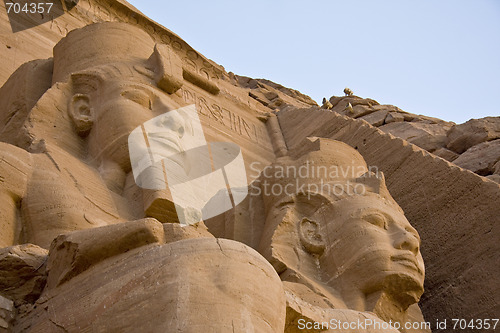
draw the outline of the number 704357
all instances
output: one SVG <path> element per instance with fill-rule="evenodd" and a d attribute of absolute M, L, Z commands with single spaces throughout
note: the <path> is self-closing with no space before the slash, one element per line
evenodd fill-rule
<path fill-rule="evenodd" d="M 17 13 L 15 14 L 24 13 L 29 13 L 33 14 L 37 13 L 41 14 L 46 13 L 50 13 L 51 9 L 52 9 L 53 3 L 34 3 L 36 2 L 30 3 L 26 3 L 22 4 L 13 2 L 7 2 L 6 5 L 7 9 L 7 13 Z"/>
<path fill-rule="evenodd" d="M 453 330 L 457 330 L 458 329 L 462 330 L 467 329 L 481 329 L 488 330 L 490 329 L 495 330 L 498 323 L 499 323 L 499 319 L 473 319 L 469 320 L 463 319 L 452 319 L 453 323 Z"/>

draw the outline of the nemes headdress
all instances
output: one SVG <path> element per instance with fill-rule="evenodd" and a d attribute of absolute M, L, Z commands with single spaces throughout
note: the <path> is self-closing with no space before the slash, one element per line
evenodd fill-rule
<path fill-rule="evenodd" d="M 110 64 L 114 64 L 122 62 L 140 62 L 148 59 L 153 52 L 155 44 L 149 34 L 137 27 L 126 23 L 110 22 L 104 22 L 90 25 L 80 29 L 73 30 L 55 46 L 53 51 L 54 57 L 53 84 L 57 82 L 65 82 L 71 74 L 81 72 L 90 68 Z"/>
<path fill-rule="evenodd" d="M 259 180 L 267 211 L 282 201 L 299 194 L 313 193 L 331 197 L 336 201 L 352 195 L 359 195 L 376 194 L 387 200 L 394 201 L 387 190 L 383 174 L 375 167 L 368 167 L 364 159 L 358 151 L 343 142 L 322 138 L 308 138 L 296 149 L 287 156 L 279 159 L 263 171 Z"/>
<path fill-rule="evenodd" d="M 115 70 L 119 76 L 134 75 L 133 70 L 151 78 L 158 87 L 169 94 L 173 94 L 187 81 L 215 95 L 220 91 L 216 83 L 210 79 L 183 67 L 182 58 L 168 45 L 155 43 L 150 35 L 138 27 L 127 23 L 111 22 L 103 22 L 90 25 L 80 29 L 73 30 L 54 47 L 54 66 L 52 83 L 61 82 L 66 82 L 70 76 L 75 80 L 75 74 L 84 72 L 90 68 L 106 67 L 106 65 L 115 66 Z M 118 67 L 120 63 L 132 64 L 132 66 Z"/>

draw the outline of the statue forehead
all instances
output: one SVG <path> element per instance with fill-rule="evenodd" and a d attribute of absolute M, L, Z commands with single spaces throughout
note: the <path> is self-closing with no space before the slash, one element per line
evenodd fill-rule
<path fill-rule="evenodd" d="M 140 75 L 136 76 L 130 77 L 111 77 L 103 81 L 103 88 L 108 91 L 139 90 L 153 93 L 156 95 L 166 95 L 166 93 L 159 88 L 156 83 L 151 80 L 147 77 Z"/>
<path fill-rule="evenodd" d="M 393 218 L 405 216 L 402 210 L 396 202 L 390 201 L 379 195 L 374 193 L 369 193 L 366 195 L 352 196 L 338 202 L 336 206 L 339 212 L 343 212 L 350 215 L 352 217 L 361 217 L 367 214 L 379 212 L 389 215 Z"/>
<path fill-rule="evenodd" d="M 300 196 L 300 200 L 290 200 L 281 203 L 281 206 L 286 206 L 293 211 L 297 215 L 324 220 L 340 219 L 345 221 L 352 218 L 361 218 L 366 215 L 373 214 L 380 214 L 397 222 L 402 221 L 400 223 L 409 224 L 400 206 L 396 203 L 385 198 L 375 193 L 368 193 L 365 195 L 359 195 L 349 196 L 341 199 L 335 198 L 322 194 L 314 194 L 308 197 L 307 193 Z M 319 200 L 322 203 L 318 204 Z"/>

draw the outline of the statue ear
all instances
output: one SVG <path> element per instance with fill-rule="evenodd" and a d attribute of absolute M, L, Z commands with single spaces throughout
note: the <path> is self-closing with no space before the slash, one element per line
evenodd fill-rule
<path fill-rule="evenodd" d="M 307 218 L 303 218 L 299 224 L 299 231 L 300 239 L 302 244 L 309 253 L 314 254 L 322 255 L 324 251 L 325 247 L 325 243 L 322 235 L 320 231 L 320 225 L 315 221 L 311 220 Z"/>
<path fill-rule="evenodd" d="M 88 95 L 84 94 L 75 94 L 71 99 L 69 104 L 69 108 L 68 112 L 76 128 L 79 135 L 85 137 L 90 131 L 93 125 L 94 121 L 94 112 L 90 104 L 90 99 Z"/>

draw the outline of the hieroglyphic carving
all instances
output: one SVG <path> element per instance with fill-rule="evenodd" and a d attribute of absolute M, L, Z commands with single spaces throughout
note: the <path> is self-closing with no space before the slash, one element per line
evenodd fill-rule
<path fill-rule="evenodd" d="M 195 104 L 200 115 L 213 120 L 217 123 L 232 131 L 232 132 L 247 138 L 256 143 L 263 143 L 265 136 L 264 127 L 261 129 L 254 123 L 247 118 L 240 115 L 233 111 L 221 106 L 216 102 L 205 96 L 198 95 L 194 92 L 183 87 L 182 89 L 182 96 L 185 102 L 191 104 Z"/>
<path fill-rule="evenodd" d="M 182 45 L 179 41 L 175 40 L 171 42 L 171 44 L 173 48 L 177 51 L 181 51 L 182 49 Z"/>
<path fill-rule="evenodd" d="M 192 59 L 193 60 L 197 60 L 199 57 L 197 53 L 193 50 L 187 50 L 186 54 L 188 58 Z"/>
<path fill-rule="evenodd" d="M 163 31 L 161 33 L 160 31 L 159 37 L 162 43 L 168 45 L 171 43 L 171 39 L 167 33 Z"/>
<path fill-rule="evenodd" d="M 188 69 L 194 72 L 197 72 L 197 68 L 196 63 L 192 60 L 188 58 L 183 58 L 183 64 L 184 68 Z"/>

